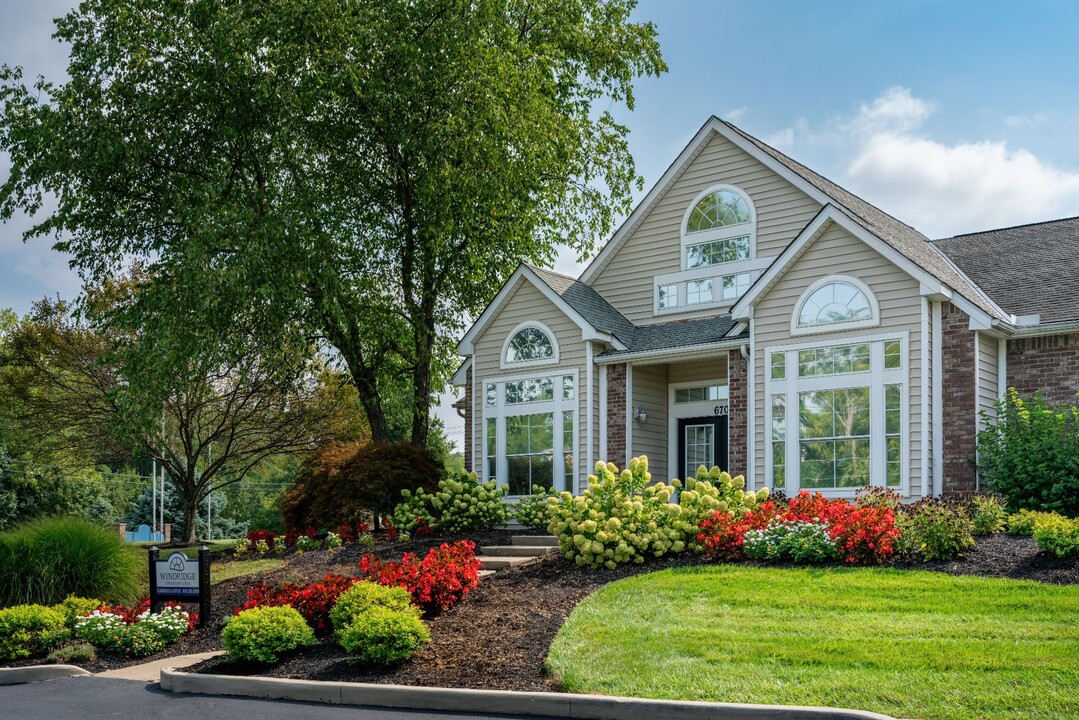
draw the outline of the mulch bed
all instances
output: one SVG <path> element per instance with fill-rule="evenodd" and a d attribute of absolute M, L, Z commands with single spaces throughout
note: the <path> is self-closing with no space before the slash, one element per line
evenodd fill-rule
<path fill-rule="evenodd" d="M 354 665 L 330 637 L 268 668 L 212 659 L 192 668 L 195 672 L 434 686 L 536 691 L 558 689 L 544 670 L 543 663 L 551 642 L 574 606 L 602 585 L 632 575 L 702 562 L 697 556 L 683 556 L 623 567 L 615 571 L 582 569 L 556 555 L 499 572 L 487 578 L 456 607 L 429 621 L 432 643 L 406 663 L 388 670 L 373 670 Z M 1079 563 L 1073 560 L 1061 560 L 1040 551 L 1032 539 L 999 534 L 982 539 L 960 560 L 930 563 L 899 560 L 891 564 L 897 568 L 1031 580 L 1062 585 L 1079 584 Z M 235 607 L 245 602 L 254 578 L 236 578 L 214 586 L 211 618 L 207 625 L 155 657 L 134 661 L 101 653 L 85 668 L 94 672 L 170 656 L 221 649 L 220 632 Z M 331 554 L 319 551 L 287 556 L 287 566 L 258 577 L 257 581 L 274 584 L 290 580 L 300 582 L 318 580 L 328 572 L 355 574 L 360 557 L 368 551 L 352 543 Z M 405 543 L 382 540 L 370 551 L 384 559 L 397 559 L 408 550 L 421 556 L 429 549 L 454 538 L 417 538 Z M 512 536 L 526 531 L 492 531 L 468 536 L 479 546 L 509 544 Z"/>

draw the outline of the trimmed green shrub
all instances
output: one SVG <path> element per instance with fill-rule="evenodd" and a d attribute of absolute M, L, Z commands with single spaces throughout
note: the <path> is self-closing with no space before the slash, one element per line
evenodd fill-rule
<path fill-rule="evenodd" d="M 0 661 L 16 660 L 33 656 L 44 652 L 53 646 L 70 638 L 71 634 L 64 624 L 64 617 L 60 612 L 42 605 L 30 604 L 0 609 Z"/>
<path fill-rule="evenodd" d="M 91 662 L 96 658 L 96 653 L 94 647 L 88 643 L 80 642 L 77 642 L 64 645 L 49 653 L 45 661 L 52 664 L 68 664 L 84 662 Z"/>
<path fill-rule="evenodd" d="M 1039 393 L 1027 400 L 1021 398 L 1014 388 L 1009 388 L 1007 399 L 996 403 L 996 421 L 990 420 L 985 429 L 978 434 L 977 445 L 980 472 L 984 477 L 986 486 L 1003 497 L 1011 509 L 1028 509 L 1058 512 L 1068 516 L 1079 516 L 1079 408 L 1072 406 L 1052 408 Z"/>
<path fill-rule="evenodd" d="M 432 493 L 427 493 L 421 488 L 413 492 L 406 490 L 402 491 L 403 500 L 395 507 L 391 520 L 397 530 L 411 532 L 427 528 L 449 533 L 458 533 L 484 530 L 503 525 L 508 518 L 508 511 L 503 498 L 508 490 L 507 486 L 498 486 L 496 480 L 480 483 L 475 473 L 465 473 L 453 478 L 448 478 L 438 482 L 438 489 Z"/>
<path fill-rule="evenodd" d="M 1079 557 L 1079 519 L 1070 519 L 1059 515 L 1045 518 L 1034 524 L 1033 537 L 1040 548 L 1061 558 L 1074 557 Z"/>
<path fill-rule="evenodd" d="M 335 605 L 330 611 L 330 619 L 335 630 L 343 630 L 357 617 L 370 609 L 378 607 L 396 611 L 419 611 L 412 605 L 410 593 L 404 587 L 390 587 L 367 581 L 359 581 L 339 596 Z"/>
<path fill-rule="evenodd" d="M 298 611 L 289 606 L 256 607 L 242 611 L 229 620 L 222 633 L 222 643 L 230 659 L 274 663 L 284 654 L 304 646 L 312 645 L 317 642 L 313 631 Z"/>
<path fill-rule="evenodd" d="M 928 561 L 953 559 L 975 544 L 972 533 L 973 521 L 964 507 L 943 501 L 928 498 L 905 508 L 896 518 L 900 533 L 898 540 L 900 552 L 918 554 Z"/>
<path fill-rule="evenodd" d="M 410 611 L 393 610 L 383 607 L 372 607 L 357 616 L 342 630 L 336 635 L 342 647 L 359 662 L 372 665 L 389 665 L 406 660 L 430 640 L 429 631 L 419 615 L 419 610 L 414 608 Z"/>
<path fill-rule="evenodd" d="M 66 598 L 60 603 L 52 607 L 62 614 L 65 620 L 65 626 L 70 630 L 74 631 L 77 619 L 92 613 L 101 606 L 105 604 L 103 601 L 92 598 L 83 598 L 71 595 Z"/>
<path fill-rule="evenodd" d="M 292 487 L 285 492 L 281 507 L 285 527 L 337 528 L 343 524 L 355 526 L 369 521 L 371 513 L 387 517 L 400 501 L 402 490 L 434 489 L 446 473 L 442 465 L 429 451 L 408 444 L 383 445 L 366 442 L 328 445 L 313 454 L 301 467 Z"/>
<path fill-rule="evenodd" d="M 977 495 L 972 498 L 971 504 L 972 516 L 972 534 L 976 536 L 986 536 L 1005 530 L 1008 515 L 1005 505 L 999 496 L 993 495 Z"/>
<path fill-rule="evenodd" d="M 0 605 L 35 603 L 50 605 L 61 603 L 67 596 L 98 597 L 115 602 L 132 602 L 141 594 L 140 579 L 143 565 L 138 553 L 127 545 L 113 530 L 79 518 L 58 517 L 35 520 L 0 535 L 0 576 L 5 580 L 0 585 Z"/>
<path fill-rule="evenodd" d="M 521 524 L 529 528 L 546 530 L 551 520 L 549 512 L 548 502 L 550 498 L 558 499 L 559 493 L 552 487 L 520 498 L 519 502 L 511 511 L 512 516 Z"/>
<path fill-rule="evenodd" d="M 1024 509 L 1010 515 L 1007 520 L 1007 532 L 1014 535 L 1033 536 L 1036 525 L 1044 520 L 1056 518 L 1061 516 L 1055 513 L 1049 513 Z"/>
<path fill-rule="evenodd" d="M 717 468 L 699 468 L 696 478 L 687 479 L 684 486 L 677 478 L 669 485 L 662 483 L 652 484 L 646 456 L 630 459 L 628 468 L 620 472 L 613 463 L 596 463 L 596 474 L 588 477 L 589 487 L 577 497 L 565 492 L 549 500 L 551 519 L 548 531 L 559 538 L 559 546 L 563 556 L 581 565 L 613 569 L 626 562 L 643 563 L 645 555 L 658 557 L 687 550 L 701 551 L 701 540 L 697 539 L 700 523 L 717 510 L 741 516 L 768 496 L 768 491 L 746 492 L 744 476 L 733 477 Z M 669 502 L 677 490 L 678 504 Z"/>

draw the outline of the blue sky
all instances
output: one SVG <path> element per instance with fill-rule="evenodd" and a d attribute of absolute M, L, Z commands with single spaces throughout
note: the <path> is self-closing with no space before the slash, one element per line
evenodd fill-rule
<path fill-rule="evenodd" d="M 638 83 L 636 112 L 618 114 L 631 129 L 630 146 L 647 187 L 654 183 L 702 123 L 712 114 L 722 116 L 933 237 L 1079 214 L 1079 58 L 1074 40 L 1079 32 L 1079 2 L 914 1 L 898 2 L 641 0 L 635 16 L 655 22 L 670 73 Z M 0 226 L 0 306 L 25 312 L 33 300 L 57 292 L 69 298 L 78 292 L 78 280 L 47 241 L 20 242 L 25 218 Z M 74 4 L 64 0 L 0 0 L 0 62 L 25 66 L 28 75 L 63 76 L 67 49 L 51 40 L 51 19 Z M 460 441 L 463 430 L 452 409 L 440 408 L 453 440 Z M 562 254 L 556 268 L 574 275 L 581 270 L 572 255 Z M 6 158 L 0 156 L 0 179 L 6 175 Z"/>

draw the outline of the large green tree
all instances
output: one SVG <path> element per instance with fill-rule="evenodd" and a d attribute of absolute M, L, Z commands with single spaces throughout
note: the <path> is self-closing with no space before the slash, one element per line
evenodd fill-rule
<path fill-rule="evenodd" d="M 559 242 L 586 256 L 628 206 L 638 179 L 626 144 L 627 130 L 610 112 L 615 103 L 632 109 L 634 81 L 665 70 L 652 24 L 631 21 L 635 0 L 87 0 L 57 23 L 56 37 L 71 44 L 67 82 L 25 84 L 17 68 L 0 73 L 0 148 L 11 155 L 11 174 L 0 189 L 0 216 L 45 212 L 27 236 L 56 236 L 86 279 L 97 284 L 135 257 L 146 263 L 146 281 L 129 303 L 111 306 L 103 319 L 137 338 L 135 350 L 144 361 L 138 383 L 161 386 L 204 347 L 237 337 L 271 348 L 317 337 L 328 340 L 347 364 L 377 441 L 391 441 L 381 390 L 390 377 L 409 379 L 412 443 L 426 446 L 431 401 L 454 362 L 451 336 L 486 303 L 520 260 L 548 264 Z"/>

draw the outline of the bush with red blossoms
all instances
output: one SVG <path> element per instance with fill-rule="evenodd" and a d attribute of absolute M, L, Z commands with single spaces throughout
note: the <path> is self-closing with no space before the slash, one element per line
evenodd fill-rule
<path fill-rule="evenodd" d="M 317 529 L 309 525 L 306 531 L 302 532 L 294 526 L 287 530 L 284 536 L 285 547 L 290 548 L 295 546 L 299 538 L 305 536 L 313 540 L 317 538 Z M 271 549 L 274 546 L 270 545 Z"/>
<path fill-rule="evenodd" d="M 233 611 L 235 615 L 244 610 L 257 607 L 278 606 L 290 606 L 297 610 L 317 633 L 326 633 L 332 630 L 329 613 L 340 595 L 351 587 L 357 580 L 353 578 L 329 573 L 320 582 L 303 585 L 288 582 L 278 586 L 259 584 L 248 590 L 248 601 Z"/>
<path fill-rule="evenodd" d="M 814 522 L 824 525 L 843 562 L 854 564 L 881 564 L 894 553 L 893 543 L 900 534 L 892 508 L 881 505 L 855 505 L 839 499 L 830 500 L 817 493 L 802 491 L 783 508 L 768 502 L 740 517 L 717 511 L 701 523 L 697 541 L 702 542 L 707 556 L 721 560 L 737 560 L 743 557 L 742 549 L 746 532 L 752 529 L 764 529 L 772 521 Z"/>
<path fill-rule="evenodd" d="M 250 550 L 256 551 L 256 544 L 260 541 L 266 542 L 267 548 L 272 551 L 275 547 L 276 541 L 279 536 L 275 532 L 267 530 L 252 530 L 247 533 L 247 539 Z"/>
<path fill-rule="evenodd" d="M 364 555 L 359 565 L 364 578 L 388 586 L 399 586 L 409 591 L 413 602 L 431 616 L 451 607 L 478 585 L 478 573 L 482 564 L 475 557 L 475 544 L 467 539 L 451 544 L 443 543 L 439 548 L 430 550 L 421 562 L 413 553 L 405 553 L 400 561 L 383 561 L 372 554 Z"/>

